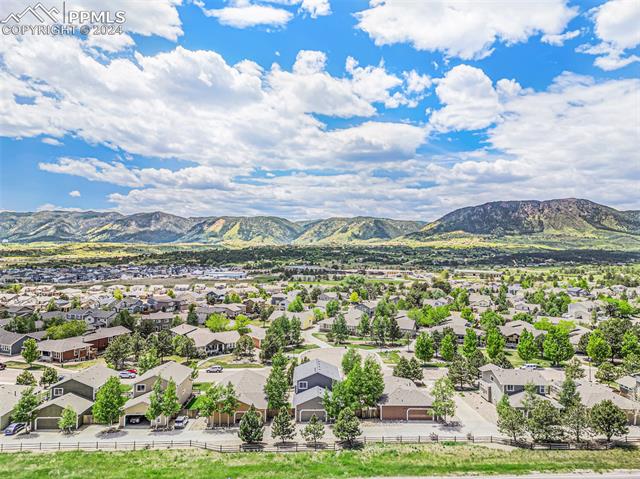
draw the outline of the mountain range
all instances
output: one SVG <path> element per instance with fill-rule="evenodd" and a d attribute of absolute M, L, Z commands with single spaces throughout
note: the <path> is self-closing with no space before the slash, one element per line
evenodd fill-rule
<path fill-rule="evenodd" d="M 161 212 L 124 215 L 113 212 L 76 212 L 62 211 L 18 212 L 0 212 L 0 241 L 20 243 L 43 242 L 99 242 L 122 243 L 193 243 L 232 246 L 289 245 L 389 244 L 474 246 L 479 245 L 538 245 L 544 247 L 561 247 L 568 246 L 625 249 L 640 249 L 640 211 L 621 211 L 583 199 L 561 199 L 545 201 L 500 201 L 458 209 L 432 222 L 398 220 L 370 217 L 330 218 L 311 221 L 291 221 L 284 218 L 269 216 L 242 217 L 238 216 L 203 217 L 183 217 Z"/>

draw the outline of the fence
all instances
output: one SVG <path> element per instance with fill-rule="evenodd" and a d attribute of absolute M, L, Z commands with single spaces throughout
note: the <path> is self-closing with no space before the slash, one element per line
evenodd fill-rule
<path fill-rule="evenodd" d="M 60 451 L 132 451 L 144 449 L 170 449 L 195 448 L 222 453 L 255 452 L 282 452 L 333 451 L 349 448 L 360 447 L 370 444 L 409 444 L 454 443 L 481 444 L 493 443 L 531 449 L 565 450 L 586 449 L 606 449 L 619 446 L 640 444 L 640 437 L 626 437 L 611 443 L 596 441 L 580 443 L 537 443 L 522 441 L 515 442 L 508 438 L 497 436 L 450 436 L 428 435 L 426 436 L 380 436 L 372 437 L 368 436 L 360 437 L 351 444 L 340 442 L 301 443 L 293 442 L 272 444 L 236 445 L 226 445 L 194 440 L 108 441 L 60 442 L 34 442 L 0 443 L 0 452 L 41 451 L 45 452 Z"/>

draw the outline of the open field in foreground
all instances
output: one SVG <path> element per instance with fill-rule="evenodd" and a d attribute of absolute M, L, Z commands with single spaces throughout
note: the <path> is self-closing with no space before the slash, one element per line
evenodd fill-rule
<path fill-rule="evenodd" d="M 174 478 L 197 477 L 217 479 L 235 478 L 252 479 L 272 478 L 295 479 L 401 476 L 419 476 L 465 474 L 522 474 L 530 472 L 562 472 L 576 470 L 602 471 L 620 469 L 640 469 L 640 449 L 619 449 L 604 451 L 535 451 L 518 449 L 510 451 L 475 446 L 442 444 L 438 445 L 392 446 L 372 445 L 361 451 L 280 454 L 263 453 L 223 454 L 198 450 L 151 450 L 128 452 L 9 453 L 0 455 L 0 468 L 4 477 L 19 478 L 84 478 L 88 477 L 111 478 Z"/>

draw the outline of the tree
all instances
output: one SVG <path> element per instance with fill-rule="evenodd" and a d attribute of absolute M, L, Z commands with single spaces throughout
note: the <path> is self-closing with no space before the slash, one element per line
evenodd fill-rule
<path fill-rule="evenodd" d="M 391 343 L 395 342 L 399 340 L 403 337 L 402 332 L 397 321 L 397 319 L 393 318 L 386 318 L 386 335 Z"/>
<path fill-rule="evenodd" d="M 562 413 L 561 422 L 566 432 L 570 434 L 574 439 L 579 444 L 584 436 L 590 435 L 591 431 L 590 412 L 582 403 L 577 403 L 564 410 Z"/>
<path fill-rule="evenodd" d="M 290 322 L 290 325 L 288 339 L 288 345 L 291 346 L 296 347 L 302 344 L 303 340 L 302 335 L 302 327 L 300 319 L 297 317 L 293 317 Z"/>
<path fill-rule="evenodd" d="M 222 397 L 222 401 L 220 405 L 220 412 L 227 415 L 228 421 L 234 415 L 238 408 L 239 404 L 235 389 L 232 383 L 229 381 L 223 391 Z"/>
<path fill-rule="evenodd" d="M 300 312 L 304 311 L 304 305 L 302 301 L 302 299 L 300 295 L 299 295 L 288 305 L 287 310 L 289 312 Z"/>
<path fill-rule="evenodd" d="M 504 353 L 505 339 L 497 328 L 498 327 L 493 327 L 488 330 L 486 337 L 486 350 L 488 357 L 492 360 L 494 360 Z"/>
<path fill-rule="evenodd" d="M 161 379 L 159 377 L 155 382 L 151 393 L 149 397 L 149 406 L 145 412 L 145 416 L 155 428 L 156 424 L 157 425 L 156 421 L 162 414 L 162 409 L 164 392 L 163 392 Z"/>
<path fill-rule="evenodd" d="M 436 381 L 432 392 L 433 398 L 434 396 L 433 407 L 435 417 L 442 418 L 445 423 L 448 416 L 454 416 L 456 407 L 453 399 L 455 391 L 451 380 L 447 377 L 442 377 Z"/>
<path fill-rule="evenodd" d="M 550 401 L 545 399 L 536 401 L 534 406 L 527 418 L 526 422 L 528 431 L 532 437 L 536 442 L 551 442 L 557 439 L 560 435 L 560 414 Z"/>
<path fill-rule="evenodd" d="M 127 399 L 123 392 L 121 382 L 117 376 L 111 376 L 98 391 L 96 395 L 96 399 L 93 408 L 93 415 L 98 423 L 107 424 L 111 427 L 114 423 L 118 421 L 123 412 L 123 407 Z"/>
<path fill-rule="evenodd" d="M 357 291 L 353 291 L 350 295 L 349 300 L 352 303 L 357 303 L 360 301 L 360 297 Z"/>
<path fill-rule="evenodd" d="M 565 371 L 565 378 L 568 379 L 575 380 L 583 378 L 585 374 L 584 370 L 583 370 L 581 361 L 575 356 L 565 364 L 564 373 Z"/>
<path fill-rule="evenodd" d="M 621 356 L 624 334 L 628 331 L 632 329 L 632 324 L 629 318 L 613 317 L 600 323 L 599 327 L 611 349 L 611 359 Z"/>
<path fill-rule="evenodd" d="M 119 311 L 116 316 L 112 322 L 112 326 L 124 326 L 130 330 L 134 330 L 136 325 L 136 318 L 130 314 L 128 310 L 124 309 Z"/>
<path fill-rule="evenodd" d="M 309 422 L 301 432 L 302 437 L 308 442 L 312 442 L 315 446 L 319 440 L 320 440 L 324 437 L 325 431 L 324 425 L 320 422 L 314 413 L 311 417 Z"/>
<path fill-rule="evenodd" d="M 462 348 L 462 355 L 467 359 L 475 355 L 475 354 L 478 349 L 478 338 L 475 330 L 471 328 L 467 328 Z"/>
<path fill-rule="evenodd" d="M 140 374 L 143 374 L 147 371 L 161 364 L 157 352 L 156 348 L 150 347 L 143 352 L 140 356 L 137 364 Z"/>
<path fill-rule="evenodd" d="M 424 363 L 432 360 L 435 351 L 434 342 L 432 336 L 425 332 L 421 332 L 418 336 L 415 343 L 415 356 Z"/>
<path fill-rule="evenodd" d="M 278 410 L 284 407 L 288 406 L 288 402 L 287 397 L 289 386 L 288 380 L 284 368 L 273 366 L 264 387 L 264 391 L 268 401 L 268 409 L 273 410 Z"/>
<path fill-rule="evenodd" d="M 361 337 L 366 337 L 370 335 L 371 331 L 371 324 L 369 316 L 367 314 L 363 314 L 360 319 L 357 329 L 357 334 Z"/>
<path fill-rule="evenodd" d="M 371 331 L 371 334 L 377 344 L 384 346 L 386 342 L 386 335 L 387 331 L 385 326 L 385 322 L 383 317 L 376 315 L 373 320 Z"/>
<path fill-rule="evenodd" d="M 508 395 L 503 395 L 496 408 L 498 416 L 497 423 L 498 430 L 502 433 L 508 435 L 514 442 L 518 442 L 522 437 L 526 430 L 525 424 L 526 424 L 525 418 L 522 412 L 512 406 L 509 402 Z"/>
<path fill-rule="evenodd" d="M 538 349 L 535 343 L 534 337 L 532 333 L 526 330 L 523 330 L 518 343 L 517 347 L 517 351 L 520 358 L 524 361 L 528 361 L 536 357 L 538 353 Z"/>
<path fill-rule="evenodd" d="M 346 341 L 348 337 L 348 330 L 346 321 L 343 315 L 339 314 L 335 319 L 333 324 L 331 330 L 334 340 L 338 345 Z"/>
<path fill-rule="evenodd" d="M 362 434 L 360 427 L 360 423 L 358 419 L 351 408 L 347 407 L 340 411 L 336 422 L 333 429 L 333 432 L 336 437 L 342 441 L 346 441 L 350 445 L 352 445 L 354 440 L 360 435 Z"/>
<path fill-rule="evenodd" d="M 42 372 L 42 375 L 40 379 L 40 385 L 46 388 L 58 381 L 58 374 L 54 368 L 49 367 L 45 367 Z"/>
<path fill-rule="evenodd" d="M 554 327 L 547 332 L 543 344 L 544 357 L 551 361 L 552 365 L 557 365 L 561 362 L 569 359 L 573 356 L 575 352 L 571 343 L 567 332 L 558 327 Z"/>
<path fill-rule="evenodd" d="M 384 380 L 380 365 L 371 355 L 365 359 L 362 369 L 362 392 L 361 401 L 364 406 L 372 407 L 376 406 L 384 390 Z"/>
<path fill-rule="evenodd" d="M 72 430 L 76 428 L 78 423 L 78 415 L 75 411 L 71 406 L 67 406 L 63 411 L 61 416 L 58 421 L 58 427 L 62 430 L 69 434 L 70 434 Z"/>
<path fill-rule="evenodd" d="M 189 337 L 180 335 L 175 335 L 172 341 L 172 345 L 176 355 L 188 358 L 194 358 L 198 356 L 198 352 L 195 343 L 194 339 Z"/>
<path fill-rule="evenodd" d="M 625 332 L 623 339 L 622 349 L 621 350 L 623 358 L 625 358 L 632 354 L 636 355 L 640 355 L 640 342 L 635 332 L 631 330 Z"/>
<path fill-rule="evenodd" d="M 282 407 L 272 422 L 271 435 L 274 439 L 278 437 L 281 438 L 281 442 L 283 443 L 287 440 L 293 439 L 295 432 L 295 425 L 290 416 L 288 407 Z"/>
<path fill-rule="evenodd" d="M 263 420 L 261 416 L 256 410 L 254 405 L 252 404 L 249 410 L 241 417 L 238 434 L 239 438 L 246 444 L 254 444 L 262 441 L 264 430 Z"/>
<path fill-rule="evenodd" d="M 23 370 L 16 378 L 16 385 L 36 386 L 37 382 L 34 376 L 30 371 L 26 370 Z"/>
<path fill-rule="evenodd" d="M 446 361 L 452 361 L 453 357 L 455 356 L 457 347 L 455 335 L 449 333 L 445 335 L 440 344 L 440 356 Z"/>
<path fill-rule="evenodd" d="M 192 303 L 189 307 L 187 317 L 187 324 L 194 326 L 198 326 L 199 324 L 198 316 L 196 312 L 196 305 Z"/>
<path fill-rule="evenodd" d="M 448 378 L 451 380 L 452 384 L 458 384 L 461 390 L 465 384 L 472 384 L 476 377 L 470 374 L 468 362 L 461 354 L 455 354 L 448 367 Z"/>
<path fill-rule="evenodd" d="M 157 354 L 161 362 L 163 361 L 164 357 L 173 354 L 173 347 L 172 336 L 171 332 L 167 330 L 163 330 L 155 334 L 151 337 L 151 342 L 152 346 L 156 349 Z"/>
<path fill-rule="evenodd" d="M 218 332 L 227 331 L 229 324 L 229 319 L 222 314 L 218 313 L 211 313 L 205 322 L 206 327 L 207 327 L 213 332 Z"/>
<path fill-rule="evenodd" d="M 340 309 L 340 303 L 336 300 L 331 300 L 327 302 L 325 309 L 326 309 L 326 313 L 328 317 L 335 317 L 339 311 Z"/>
<path fill-rule="evenodd" d="M 608 383 L 614 381 L 620 377 L 623 373 L 619 368 L 608 362 L 603 362 L 600 366 L 596 372 L 595 376 L 598 381 L 602 383 Z"/>
<path fill-rule="evenodd" d="M 234 349 L 234 354 L 237 358 L 244 357 L 253 357 L 255 346 L 252 339 L 247 335 L 242 335 L 238 340 Z"/>
<path fill-rule="evenodd" d="M 604 361 L 611 356 L 611 348 L 609 344 L 606 340 L 603 333 L 600 329 L 596 329 L 590 333 L 588 342 L 586 352 L 589 357 L 596 365 L 600 365 Z"/>
<path fill-rule="evenodd" d="M 121 335 L 114 338 L 110 341 L 105 353 L 105 360 L 116 369 L 122 369 L 126 360 L 129 356 L 131 352 L 130 339 L 129 335 Z"/>
<path fill-rule="evenodd" d="M 613 436 L 621 436 L 629 433 L 629 428 L 627 425 L 627 416 L 624 411 L 614 404 L 611 400 L 605 399 L 591 408 L 591 425 L 594 431 L 606 437 L 609 442 Z"/>
<path fill-rule="evenodd" d="M 397 363 L 394 367 L 393 372 L 393 376 L 397 377 L 406 378 L 410 378 L 409 362 L 404 356 L 400 356 Z"/>
<path fill-rule="evenodd" d="M 36 341 L 32 338 L 28 338 L 23 344 L 23 349 L 21 353 L 23 358 L 29 365 L 30 368 L 33 363 L 40 357 L 40 353 Z"/>
<path fill-rule="evenodd" d="M 47 328 L 47 335 L 49 339 L 64 339 L 83 335 L 85 333 L 87 324 L 82 320 L 72 320 L 70 321 L 66 321 L 61 324 L 51 326 Z"/>
<path fill-rule="evenodd" d="M 198 403 L 198 409 L 199 415 L 207 418 L 207 424 L 209 424 L 209 419 L 215 412 L 219 412 L 221 408 L 221 404 L 224 396 L 225 388 L 222 384 L 213 384 L 207 390 L 202 398 Z"/>
<path fill-rule="evenodd" d="M 39 400 L 34 391 L 34 387 L 30 387 L 22 392 L 21 396 L 12 411 L 11 416 L 12 421 L 17 422 L 22 422 L 27 424 L 27 431 L 29 431 L 35 414 L 34 411 L 39 404 Z"/>
<path fill-rule="evenodd" d="M 409 372 L 410 376 L 409 378 L 415 382 L 422 382 L 424 376 L 421 363 L 413 356 L 409 362 Z"/>
<path fill-rule="evenodd" d="M 566 409 L 581 403 L 581 399 L 580 395 L 577 390 L 575 382 L 571 379 L 564 379 L 566 380 L 562 383 L 561 390 L 558 397 L 558 402 Z"/>
<path fill-rule="evenodd" d="M 362 360 L 361 356 L 355 348 L 348 348 L 344 356 L 343 356 L 341 364 L 344 375 L 348 375 L 356 363 L 360 364 Z"/>
<path fill-rule="evenodd" d="M 627 418 L 625 412 L 616 405 L 610 400 L 603 400 L 592 407 L 590 415 L 592 428 L 597 432 L 605 436 L 608 442 L 614 436 L 618 436 L 627 434 L 629 430 L 627 424 Z"/>
<path fill-rule="evenodd" d="M 176 384 L 173 379 L 169 379 L 162 400 L 162 413 L 168 420 L 179 412 L 181 408 L 181 404 L 178 398 L 177 393 Z"/>

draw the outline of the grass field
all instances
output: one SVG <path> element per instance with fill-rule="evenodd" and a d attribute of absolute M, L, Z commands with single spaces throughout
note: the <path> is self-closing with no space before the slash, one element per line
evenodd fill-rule
<path fill-rule="evenodd" d="M 247 479 L 306 479 L 393 476 L 443 475 L 472 473 L 493 474 L 521 474 L 529 472 L 558 472 L 576 470 L 640 469 L 640 453 L 637 449 L 600 451 L 543 451 L 519 450 L 508 451 L 465 445 L 391 446 L 375 445 L 360 451 L 350 451 L 315 453 L 264 454 L 252 453 L 221 455 L 217 453 L 197 450 L 175 450 L 122 452 L 9 453 L 0 455 L 0 469 L 5 477 L 17 478 L 84 478 L 89 477 L 112 478 L 171 478 L 200 477 L 214 479 L 238 478 Z"/>

